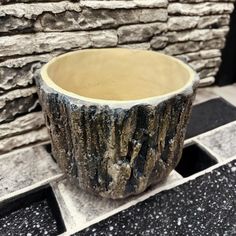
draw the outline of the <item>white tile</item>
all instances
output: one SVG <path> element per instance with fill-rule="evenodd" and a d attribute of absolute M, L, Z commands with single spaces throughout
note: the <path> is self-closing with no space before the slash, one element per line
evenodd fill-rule
<path fill-rule="evenodd" d="M 211 152 L 216 154 L 219 158 L 223 160 L 229 158 L 230 158 L 236 155 L 236 122 L 232 122 L 228 124 L 220 127 L 216 129 L 199 136 L 195 139 L 199 142 L 208 148 Z"/>
<path fill-rule="evenodd" d="M 214 91 L 211 90 L 211 88 L 198 88 L 197 90 L 196 97 L 194 101 L 194 105 L 196 105 L 207 101 L 211 99 L 213 99 L 219 97 L 219 95 L 215 94 Z"/>
<path fill-rule="evenodd" d="M 10 194 L 24 189 L 34 185 L 38 183 L 42 183 L 49 181 L 55 177 L 62 175 L 57 165 L 52 159 L 51 157 L 41 145 L 36 147 L 27 148 L 20 150 L 16 151 L 0 156 L 0 199 L 1 199 Z"/>
<path fill-rule="evenodd" d="M 236 83 L 231 85 L 220 87 L 215 86 L 211 88 L 213 92 L 219 96 L 220 96 L 229 102 L 233 105 L 236 106 Z"/>

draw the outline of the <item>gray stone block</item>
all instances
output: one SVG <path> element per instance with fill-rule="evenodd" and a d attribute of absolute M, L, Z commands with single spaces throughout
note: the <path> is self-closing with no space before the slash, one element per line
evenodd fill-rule
<path fill-rule="evenodd" d="M 167 29 L 165 23 L 151 23 L 147 24 L 140 24 L 136 25 L 124 26 L 120 27 L 117 32 L 118 34 L 119 39 L 118 42 L 122 44 L 122 43 L 139 42 L 144 42 L 150 40 L 153 35 L 159 34 Z"/>
<path fill-rule="evenodd" d="M 21 134 L 7 138 L 2 139 L 0 143 L 0 154 L 2 154 L 10 151 L 17 148 L 26 146 L 37 143 L 49 141 L 49 137 L 48 132 L 46 127 L 45 127 L 40 128 L 40 129 L 27 132 L 28 133 Z"/>
<path fill-rule="evenodd" d="M 155 36 L 151 39 L 150 43 L 152 48 L 155 49 L 161 49 L 165 48 L 166 44 L 167 46 L 168 41 L 168 37 L 162 36 Z"/>
<path fill-rule="evenodd" d="M 203 41 L 220 38 L 224 38 L 228 32 L 229 31 L 229 27 L 223 27 L 225 28 L 215 29 L 197 29 L 185 31 L 177 32 L 169 32 L 165 35 L 169 38 L 169 42 L 174 43 L 174 42 L 193 41 Z"/>
<path fill-rule="evenodd" d="M 199 21 L 199 17 L 197 16 L 176 16 L 178 17 L 172 16 L 174 17 L 169 17 L 167 24 L 168 30 L 170 31 L 174 31 L 190 29 L 195 28 Z"/>
<path fill-rule="evenodd" d="M 198 72 L 206 68 L 217 68 L 219 67 L 221 62 L 221 58 L 219 57 L 215 57 L 217 58 L 202 59 L 190 62 L 189 64 Z"/>
<path fill-rule="evenodd" d="M 211 39 L 211 40 L 196 42 L 198 41 L 193 41 L 179 42 L 174 44 L 168 45 L 164 50 L 163 49 L 164 53 L 171 55 L 178 55 L 192 52 L 196 52 L 202 50 L 221 49 L 224 47 L 225 43 L 225 38 L 218 38 L 216 39 Z"/>
<path fill-rule="evenodd" d="M 65 28 L 67 31 L 76 30 L 84 30 L 100 28 L 99 29 L 113 28 L 121 25 L 143 23 L 159 21 L 167 21 L 167 9 L 118 9 L 114 10 L 106 9 L 83 9 L 83 12 L 66 11 L 57 15 L 52 12 L 48 12 L 40 16 L 35 24 L 35 31 L 65 31 Z"/>
<path fill-rule="evenodd" d="M 42 112 L 33 112 L 19 117 L 12 121 L 12 122 L 0 124 L 0 128 L 1 132 L 0 135 L 0 139 L 6 138 L 8 137 L 12 137 L 12 136 L 27 132 L 31 130 L 36 130 L 43 126 L 44 126 L 44 118 Z"/>
<path fill-rule="evenodd" d="M 199 16 L 208 15 L 225 14 L 229 14 L 233 11 L 234 7 L 234 4 L 232 3 L 224 2 L 226 3 L 220 2 L 222 3 L 214 2 L 205 2 L 203 3 L 194 4 L 182 3 L 170 3 L 168 6 L 168 13 L 171 15 L 187 15 L 192 16 L 194 15 Z"/>
<path fill-rule="evenodd" d="M 211 16 L 203 16 L 199 18 L 199 21 L 197 25 L 198 28 L 218 28 L 224 26 L 228 26 L 229 24 L 230 19 L 230 15 L 215 15 Z"/>
<path fill-rule="evenodd" d="M 80 2 L 82 7 L 88 7 L 94 9 L 110 9 L 129 8 L 127 9 L 134 8 L 143 8 L 147 7 L 151 8 L 162 7 L 166 7 L 168 3 L 168 1 L 166 0 L 143 0 L 119 1 L 97 1 L 81 0 Z"/>
<path fill-rule="evenodd" d="M 117 45 L 117 35 L 115 30 L 103 30 L 99 31 L 92 31 L 84 32 L 86 31 L 74 32 L 48 33 L 27 34 L 10 36 L 0 37 L 0 58 L 3 57 L 15 55 L 25 55 L 29 54 L 38 53 L 50 52 L 57 49 L 60 50 L 71 50 L 74 48 L 81 48 L 98 47 L 96 48 L 105 47 L 111 47 Z"/>
<path fill-rule="evenodd" d="M 38 104 L 38 96 L 37 96 L 35 87 L 31 87 L 31 88 L 20 89 L 11 91 L 5 94 L 0 97 L 0 123 L 12 121 L 17 115 L 24 114 L 29 112 L 33 110 Z"/>

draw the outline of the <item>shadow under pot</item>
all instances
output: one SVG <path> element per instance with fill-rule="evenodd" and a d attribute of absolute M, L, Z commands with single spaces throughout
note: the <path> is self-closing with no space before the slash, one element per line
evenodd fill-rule
<path fill-rule="evenodd" d="M 87 49 L 64 54 L 53 59 L 43 67 L 36 77 L 39 98 L 44 112 L 51 139 L 53 155 L 61 169 L 78 184 L 81 189 L 104 197 L 116 199 L 125 197 L 143 192 L 149 186 L 163 181 L 178 163 L 182 153 L 185 132 L 198 82 L 198 77 L 194 71 L 180 60 L 156 52 L 128 49 Z"/>

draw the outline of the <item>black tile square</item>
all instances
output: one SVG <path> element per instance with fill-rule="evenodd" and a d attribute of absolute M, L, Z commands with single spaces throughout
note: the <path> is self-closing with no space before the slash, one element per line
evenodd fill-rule
<path fill-rule="evenodd" d="M 18 198 L 1 204 L 0 207 L 0 235 L 18 236 L 23 235 L 57 235 L 65 232 L 65 226 L 63 221 L 61 217 L 60 211 L 51 187 L 48 186 L 43 188 L 27 194 Z"/>
<path fill-rule="evenodd" d="M 198 145 L 194 144 L 184 148 L 183 151 L 181 159 L 175 170 L 184 177 L 187 177 L 191 175 L 201 171 L 217 163 L 217 161 L 211 157 L 208 153 L 201 149 Z"/>
<path fill-rule="evenodd" d="M 187 129 L 186 135 L 186 139 L 190 138 L 208 131 L 228 123 L 233 121 L 236 120 L 236 107 L 235 107 L 223 99 L 221 98 L 216 98 L 200 104 L 194 106 L 192 110 L 192 112 L 189 123 Z"/>

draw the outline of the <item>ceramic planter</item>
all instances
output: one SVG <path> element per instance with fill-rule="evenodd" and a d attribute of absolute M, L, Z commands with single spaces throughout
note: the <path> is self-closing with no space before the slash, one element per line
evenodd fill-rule
<path fill-rule="evenodd" d="M 53 59 L 42 68 L 39 75 L 36 79 L 40 101 L 45 115 L 46 123 L 50 133 L 53 151 L 53 155 L 61 168 L 69 177 L 75 179 L 79 187 L 87 191 L 106 197 L 116 199 L 143 192 L 149 186 L 163 181 L 177 164 L 181 156 L 186 128 L 198 80 L 196 73 L 184 63 L 172 57 L 150 51 L 122 49 L 92 49 L 68 53 Z"/>

